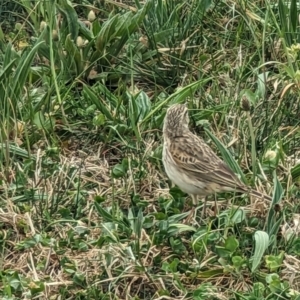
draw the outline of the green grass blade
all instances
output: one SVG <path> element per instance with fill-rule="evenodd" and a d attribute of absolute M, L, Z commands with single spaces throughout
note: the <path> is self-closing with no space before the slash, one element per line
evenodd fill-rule
<path fill-rule="evenodd" d="M 212 79 L 213 78 L 205 78 L 192 83 L 182 88 L 177 90 L 174 94 L 170 95 L 167 99 L 159 103 L 155 108 L 150 111 L 141 123 L 145 123 L 146 122 L 154 115 L 159 111 L 167 104 L 170 102 L 173 103 L 179 103 L 184 101 L 188 96 L 192 96 L 196 90 L 197 89 L 202 85 L 203 85 Z"/>
<path fill-rule="evenodd" d="M 289 8 L 290 16 L 289 14 L 290 22 L 290 29 L 291 33 L 295 34 L 297 32 L 298 16 L 297 0 L 291 0 L 290 5 L 290 10 Z"/>
<path fill-rule="evenodd" d="M 78 76 L 82 73 L 83 69 L 83 63 L 82 58 L 80 52 L 75 44 L 73 40 L 71 40 L 71 34 L 69 34 L 66 39 L 65 42 L 65 48 L 68 54 L 68 58 L 73 62 L 76 68 L 76 75 Z"/>
<path fill-rule="evenodd" d="M 234 173 L 238 174 L 242 182 L 246 184 L 247 182 L 244 174 L 242 170 L 239 165 L 232 156 L 227 148 L 212 134 L 209 130 L 205 128 L 205 130 L 208 135 L 216 145 L 222 156 L 222 157 L 225 162 L 230 168 Z"/>
<path fill-rule="evenodd" d="M 30 67 L 35 56 L 35 55 L 39 48 L 39 47 L 45 42 L 41 41 L 37 43 L 36 43 L 32 49 L 29 49 L 24 52 L 19 62 L 14 74 L 13 79 L 13 83 L 12 90 L 14 93 L 14 98 L 19 96 L 21 90 L 25 84 L 28 75 L 30 71 Z"/>
<path fill-rule="evenodd" d="M 83 90 L 83 94 L 86 99 L 87 102 L 91 102 L 96 105 L 96 106 L 109 120 L 113 121 L 114 119 L 113 115 L 96 95 L 92 90 L 91 88 L 90 88 L 86 85 L 84 85 Z"/>

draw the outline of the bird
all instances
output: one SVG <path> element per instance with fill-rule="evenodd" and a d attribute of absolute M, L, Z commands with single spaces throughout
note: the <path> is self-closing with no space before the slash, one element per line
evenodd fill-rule
<path fill-rule="evenodd" d="M 202 217 L 206 212 L 206 196 L 222 192 L 240 192 L 249 194 L 256 197 L 271 201 L 271 197 L 260 192 L 244 184 L 222 159 L 216 155 L 212 149 L 203 139 L 192 133 L 189 129 L 189 118 L 188 109 L 186 104 L 174 104 L 168 108 L 164 119 L 163 128 L 163 147 L 162 160 L 166 173 L 170 180 L 180 188 L 183 192 L 187 193 L 191 196 L 194 208 L 198 203 L 198 197 L 204 198 Z"/>

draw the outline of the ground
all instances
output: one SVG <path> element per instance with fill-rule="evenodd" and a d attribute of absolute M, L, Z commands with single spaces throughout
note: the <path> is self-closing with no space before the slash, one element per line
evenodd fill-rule
<path fill-rule="evenodd" d="M 107 1 L 61 1 L 51 3 L 45 1 L 12 3 L 5 1 L 1 4 L 0 59 L 1 68 L 0 103 L 0 244 L 1 248 L 0 299 L 245 299 L 249 300 L 276 299 L 300 299 L 299 266 L 299 144 L 299 76 L 298 11 L 297 2 L 272 4 L 268 2 L 176 1 L 121 2 Z M 192 200 L 168 180 L 161 161 L 162 145 L 162 124 L 167 107 L 173 103 L 187 103 L 191 120 L 189 129 L 203 138 L 243 181 L 253 188 L 273 197 L 272 202 L 234 193 L 212 195 L 209 199 L 209 208 L 205 218 L 201 218 L 201 199 L 196 219 L 188 218 L 192 207 Z M 217 210 L 213 207 L 216 198 Z"/>

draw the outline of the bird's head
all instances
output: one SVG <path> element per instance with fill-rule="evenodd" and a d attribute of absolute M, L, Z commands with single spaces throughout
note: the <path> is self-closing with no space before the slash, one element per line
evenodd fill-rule
<path fill-rule="evenodd" d="M 185 104 L 174 104 L 167 109 L 166 116 L 165 115 L 163 130 L 164 134 L 173 135 L 181 134 L 188 130 L 189 118 L 187 105 Z"/>

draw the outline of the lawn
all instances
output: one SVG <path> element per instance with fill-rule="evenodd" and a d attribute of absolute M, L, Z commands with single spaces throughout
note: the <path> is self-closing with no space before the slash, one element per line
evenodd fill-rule
<path fill-rule="evenodd" d="M 154 0 L 136 1 L 91 0 L 15 1 L 2 0 L 0 6 L 0 299 L 121 300 L 156 299 L 229 300 L 300 300 L 300 201 L 299 182 L 300 176 L 300 7 L 297 1 Z M 170 183 L 162 164 L 162 126 L 167 107 L 175 103 L 188 103 L 191 131 L 200 136 L 232 169 L 244 183 L 273 198 L 269 201 L 237 193 L 216 194 L 208 198 L 207 215 L 201 218 L 202 200 L 195 220 L 188 218 L 192 207 L 191 198 Z"/>

